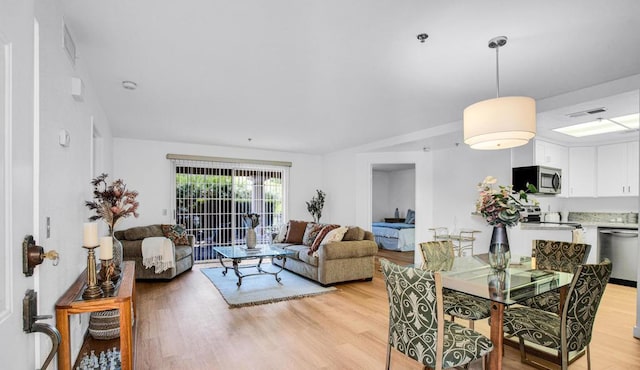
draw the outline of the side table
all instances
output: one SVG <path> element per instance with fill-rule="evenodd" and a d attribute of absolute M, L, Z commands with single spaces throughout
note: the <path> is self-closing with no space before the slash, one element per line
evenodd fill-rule
<path fill-rule="evenodd" d="M 132 331 L 132 320 L 135 320 L 135 261 L 124 261 L 120 281 L 112 295 L 94 299 L 86 300 L 82 299 L 82 293 L 86 284 L 86 270 L 82 273 L 64 294 L 56 301 L 56 326 L 61 335 L 61 340 L 58 350 L 58 369 L 63 370 L 72 369 L 70 347 L 70 338 L 69 315 L 116 309 L 120 310 L 120 351 L 123 370 L 134 370 L 134 345 Z"/>

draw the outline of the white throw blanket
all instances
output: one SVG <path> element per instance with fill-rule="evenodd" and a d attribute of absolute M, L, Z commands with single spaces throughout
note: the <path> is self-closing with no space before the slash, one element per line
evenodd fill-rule
<path fill-rule="evenodd" d="M 143 239 L 142 244 L 142 250 L 143 264 L 145 268 L 155 267 L 155 272 L 160 273 L 171 268 L 175 268 L 175 260 L 174 245 L 172 241 L 165 237 L 148 237 Z"/>

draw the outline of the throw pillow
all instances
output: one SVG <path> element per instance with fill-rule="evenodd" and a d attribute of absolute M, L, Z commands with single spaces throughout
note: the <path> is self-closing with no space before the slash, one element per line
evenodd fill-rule
<path fill-rule="evenodd" d="M 349 227 L 348 231 L 345 234 L 342 240 L 345 241 L 359 241 L 364 239 L 364 237 L 365 233 L 363 229 L 357 226 L 353 226 L 355 227 Z"/>
<path fill-rule="evenodd" d="M 411 209 L 408 209 L 407 214 L 405 219 L 405 223 L 410 224 L 415 224 L 415 211 Z"/>
<path fill-rule="evenodd" d="M 306 228 L 308 221 L 298 221 L 290 220 L 288 226 L 288 231 L 285 240 L 286 243 L 301 244 Z"/>
<path fill-rule="evenodd" d="M 280 228 L 279 231 L 273 240 L 274 243 L 283 243 L 286 239 L 287 234 L 288 230 L 288 222 L 287 224 L 283 224 Z"/>
<path fill-rule="evenodd" d="M 339 225 L 335 225 L 331 224 L 329 225 L 325 225 L 320 231 L 317 235 L 310 248 L 308 252 L 308 255 L 312 255 L 314 252 L 318 250 L 322 242 L 327 234 L 331 231 L 339 227 Z"/>
<path fill-rule="evenodd" d="M 306 246 L 311 246 L 319 232 L 320 232 L 325 225 L 312 222 L 309 222 L 306 227 L 305 232 L 303 236 L 302 244 Z"/>
<path fill-rule="evenodd" d="M 328 244 L 332 242 L 337 242 L 342 241 L 345 234 L 348 230 L 348 227 L 344 226 L 342 226 L 328 232 L 327 234 L 321 242 L 320 245 L 323 245 Z"/>
<path fill-rule="evenodd" d="M 172 240 L 175 245 L 189 245 L 189 241 L 186 233 L 186 229 L 181 225 L 177 225 L 163 224 L 161 226 L 164 236 Z"/>

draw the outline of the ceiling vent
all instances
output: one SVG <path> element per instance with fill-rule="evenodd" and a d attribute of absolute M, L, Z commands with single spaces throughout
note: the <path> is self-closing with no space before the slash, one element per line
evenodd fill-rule
<path fill-rule="evenodd" d="M 600 107 L 598 108 L 594 108 L 582 111 L 566 114 L 567 117 L 574 118 L 590 115 L 602 113 L 608 110 L 604 107 Z"/>

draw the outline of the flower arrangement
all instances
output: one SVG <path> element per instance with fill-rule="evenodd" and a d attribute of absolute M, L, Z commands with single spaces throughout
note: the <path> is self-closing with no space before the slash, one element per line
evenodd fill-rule
<path fill-rule="evenodd" d="M 325 199 L 325 193 L 321 190 L 316 189 L 317 195 L 312 198 L 310 202 L 306 202 L 308 211 L 313 217 L 315 222 L 319 222 L 321 217 Z"/>
<path fill-rule="evenodd" d="M 534 185 L 528 184 L 528 189 L 514 192 L 512 185 L 506 186 L 498 185 L 497 190 L 494 186 L 498 180 L 491 176 L 487 176 L 482 183 L 478 184 L 478 190 L 480 195 L 476 203 L 476 211 L 480 213 L 486 220 L 488 224 L 493 225 L 515 226 L 521 220 L 520 208 L 523 204 L 529 202 L 527 192 L 536 193 L 537 190 Z M 536 200 L 532 199 L 533 204 L 537 204 Z"/>
<path fill-rule="evenodd" d="M 139 204 L 136 200 L 138 192 L 136 191 L 127 190 L 126 184 L 120 178 L 109 184 L 106 183 L 107 174 L 104 173 L 90 181 L 94 188 L 93 195 L 94 201 L 85 201 L 85 205 L 91 210 L 95 210 L 96 214 L 88 218 L 91 221 L 102 219 L 107 223 L 112 233 L 117 222 L 121 219 L 131 216 L 138 217 L 137 211 Z"/>
<path fill-rule="evenodd" d="M 259 225 L 259 221 L 260 215 L 259 215 L 255 213 L 248 213 L 243 216 L 244 218 L 244 222 L 247 227 L 252 229 L 258 226 Z"/>

